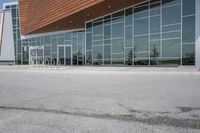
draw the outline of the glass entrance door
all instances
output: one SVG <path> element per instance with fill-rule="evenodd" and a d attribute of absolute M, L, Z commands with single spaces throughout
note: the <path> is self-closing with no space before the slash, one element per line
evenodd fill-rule
<path fill-rule="evenodd" d="M 71 46 L 65 45 L 61 45 L 59 46 L 58 47 L 58 63 L 56 64 L 61 65 L 72 65 L 72 51 Z"/>
<path fill-rule="evenodd" d="M 44 64 L 44 47 L 40 46 L 33 46 L 29 48 L 29 64 L 33 65 L 37 65 Z"/>

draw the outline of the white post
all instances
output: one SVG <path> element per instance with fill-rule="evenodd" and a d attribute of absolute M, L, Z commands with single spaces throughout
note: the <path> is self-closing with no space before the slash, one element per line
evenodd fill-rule
<path fill-rule="evenodd" d="M 195 15 L 196 13 L 195 18 L 195 28 L 196 26 L 195 31 L 195 37 L 196 41 L 195 44 L 196 42 L 195 46 L 196 44 L 195 49 L 195 54 L 196 52 L 195 57 L 195 63 L 196 61 L 195 65 L 196 67 L 200 67 L 200 0 L 196 0 L 196 4 L 195 2 L 196 8 L 196 9 L 195 13 L 196 11 Z"/>

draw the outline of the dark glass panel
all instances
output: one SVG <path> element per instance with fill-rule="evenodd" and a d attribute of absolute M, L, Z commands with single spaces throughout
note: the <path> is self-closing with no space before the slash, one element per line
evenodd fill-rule
<path fill-rule="evenodd" d="M 175 5 L 177 6 L 174 6 L 163 8 L 162 12 L 163 18 L 162 16 L 162 21 L 163 25 L 167 25 L 179 23 L 181 22 L 181 6 L 179 5 Z"/>
<path fill-rule="evenodd" d="M 147 4 L 146 6 L 142 6 L 140 7 L 134 8 L 134 14 L 135 12 L 134 17 L 136 19 L 146 17 L 148 17 L 148 11 L 149 7 Z"/>
<path fill-rule="evenodd" d="M 182 63 L 179 63 L 182 61 L 178 58 L 162 58 L 161 60 L 160 58 L 159 65 L 166 66 L 178 66 Z"/>
<path fill-rule="evenodd" d="M 87 51 L 86 54 L 86 65 L 91 65 L 92 63 L 92 51 Z"/>
<path fill-rule="evenodd" d="M 104 27 L 104 39 L 110 39 L 111 37 L 111 26 L 109 25 L 105 26 Z"/>
<path fill-rule="evenodd" d="M 130 27 L 126 27 L 125 30 L 125 47 L 132 47 L 132 35 L 133 37 L 132 30 L 132 26 L 128 26 Z"/>
<path fill-rule="evenodd" d="M 93 59 L 98 60 L 102 60 L 103 56 L 103 46 L 96 46 L 94 47 L 93 48 Z"/>
<path fill-rule="evenodd" d="M 118 24 L 113 24 L 112 27 L 112 38 L 123 37 L 124 37 L 124 23 L 116 23 Z"/>
<path fill-rule="evenodd" d="M 180 41 L 182 40 L 178 39 L 174 39 L 170 40 L 163 40 L 162 45 L 162 57 L 180 57 L 181 49 L 181 43 Z"/>
<path fill-rule="evenodd" d="M 195 44 L 186 44 L 188 45 L 183 45 L 182 48 L 182 65 L 195 65 Z"/>
<path fill-rule="evenodd" d="M 142 52 L 136 53 L 135 51 L 134 56 L 135 54 L 135 58 L 149 58 L 149 53 L 147 52 Z"/>
<path fill-rule="evenodd" d="M 184 17 L 183 20 L 183 43 L 194 42 L 195 42 L 195 17 L 193 16 L 189 17 Z"/>
<path fill-rule="evenodd" d="M 144 18 L 146 19 L 135 20 L 134 23 L 134 33 L 135 35 L 148 34 L 149 30 L 149 23 L 148 18 Z"/>
<path fill-rule="evenodd" d="M 113 39 L 112 42 L 112 53 L 123 53 L 124 51 L 124 39 Z"/>
<path fill-rule="evenodd" d="M 111 57 L 111 45 L 108 45 L 104 46 L 104 59 L 110 59 Z"/>
<path fill-rule="evenodd" d="M 181 36 L 181 32 L 179 31 L 177 32 L 173 32 L 163 33 L 162 36 L 163 39 L 176 38 L 180 38 Z"/>
<path fill-rule="evenodd" d="M 124 53 L 119 53 L 117 54 L 112 54 L 112 59 L 124 59 Z"/>
<path fill-rule="evenodd" d="M 162 28 L 163 33 L 164 32 L 174 31 L 181 30 L 181 24 L 177 24 L 173 25 L 165 26 Z"/>
<path fill-rule="evenodd" d="M 113 59 L 112 61 L 112 65 L 115 66 L 124 66 L 124 60 L 120 59 L 122 60 L 118 59 Z"/>
<path fill-rule="evenodd" d="M 103 22 L 101 21 L 99 22 L 93 23 L 93 35 L 99 35 L 103 34 Z"/>
<path fill-rule="evenodd" d="M 125 11 L 125 25 L 132 25 L 133 21 L 133 17 L 132 19 L 133 15 L 133 10 L 134 9 L 130 8 L 126 10 Z"/>
<path fill-rule="evenodd" d="M 72 54 L 73 58 L 72 56 L 73 60 L 72 58 L 73 65 L 77 65 L 78 61 L 77 63 L 78 59 L 78 54 L 76 53 L 74 53 Z"/>
<path fill-rule="evenodd" d="M 86 24 L 86 32 L 91 32 L 92 30 L 92 22 L 90 22 Z"/>
<path fill-rule="evenodd" d="M 145 66 L 149 65 L 149 59 L 134 59 L 134 65 L 137 66 L 142 66 L 140 65 Z"/>
<path fill-rule="evenodd" d="M 194 14 L 195 14 L 195 0 L 183 0 L 183 16 Z"/>
<path fill-rule="evenodd" d="M 134 52 L 147 51 L 149 50 L 149 37 L 147 36 L 142 36 L 138 37 L 135 37 L 134 42 Z"/>
<path fill-rule="evenodd" d="M 91 50 L 92 48 L 92 33 L 87 33 L 86 36 L 86 50 Z"/>
<path fill-rule="evenodd" d="M 133 50 L 131 49 L 125 49 L 125 64 L 128 65 L 132 65 L 133 55 Z"/>
<path fill-rule="evenodd" d="M 44 56 L 51 56 L 51 46 L 44 46 Z"/>
<path fill-rule="evenodd" d="M 181 0 L 162 0 L 163 7 L 164 6 L 168 6 L 181 3 Z M 191 0 L 189 0 L 189 1 L 190 1 Z"/>
<path fill-rule="evenodd" d="M 111 16 L 113 17 L 111 18 L 120 17 L 124 15 L 124 11 L 120 11 L 120 12 L 115 13 Z"/>
<path fill-rule="evenodd" d="M 156 58 L 160 57 L 160 41 L 151 41 L 150 44 L 150 51 L 151 49 L 150 54 L 151 58 Z"/>
<path fill-rule="evenodd" d="M 111 65 L 111 60 L 104 60 L 104 65 Z"/>
<path fill-rule="evenodd" d="M 155 33 L 160 32 L 160 16 L 155 16 L 157 17 L 151 17 L 150 20 L 150 33 Z"/>

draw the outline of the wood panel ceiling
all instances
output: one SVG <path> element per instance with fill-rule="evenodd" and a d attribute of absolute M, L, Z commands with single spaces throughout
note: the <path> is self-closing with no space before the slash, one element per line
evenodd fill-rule
<path fill-rule="evenodd" d="M 57 31 L 64 30 L 69 30 L 73 29 L 84 28 L 85 24 L 86 21 L 105 15 L 132 5 L 133 5 L 146 0 L 20 0 L 19 3 L 20 14 L 21 32 L 24 35 L 40 33 Z"/>

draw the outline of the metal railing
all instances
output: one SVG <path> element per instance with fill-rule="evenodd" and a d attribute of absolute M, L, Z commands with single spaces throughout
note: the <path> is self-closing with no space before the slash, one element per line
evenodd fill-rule
<path fill-rule="evenodd" d="M 61 61 L 59 60 L 55 61 L 55 60 L 52 59 L 54 58 L 49 58 L 45 59 L 37 59 L 33 60 L 35 59 L 30 59 L 30 63 L 28 64 L 32 67 L 30 68 L 39 69 L 59 69 L 61 65 Z"/>

